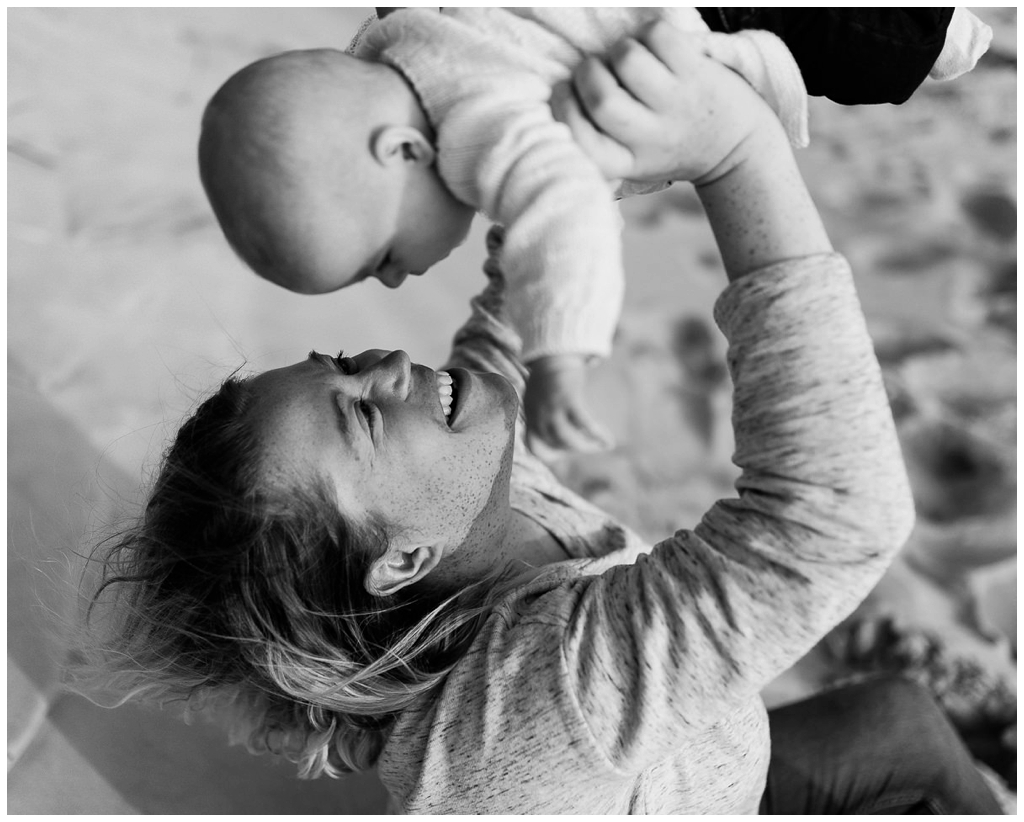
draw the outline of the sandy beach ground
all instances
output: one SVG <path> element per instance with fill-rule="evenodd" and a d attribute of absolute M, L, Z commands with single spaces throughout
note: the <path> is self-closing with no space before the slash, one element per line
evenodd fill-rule
<path fill-rule="evenodd" d="M 227 747 L 214 729 L 130 707 L 107 711 L 59 691 L 72 557 L 136 504 L 162 450 L 188 411 L 234 368 L 261 370 L 297 361 L 311 349 L 405 348 L 415 360 L 438 365 L 482 278 L 484 222 L 448 260 L 394 292 L 374 283 L 319 298 L 290 294 L 251 275 L 227 248 L 200 189 L 194 154 L 201 108 L 225 77 L 251 60 L 288 48 L 346 44 L 369 9 L 10 9 L 8 17 L 8 810 L 15 813 L 368 812 L 382 808 L 382 791 L 372 776 L 298 784 L 289 767 Z M 926 683 L 995 771 L 1008 775 L 1016 762 L 1016 9 L 978 9 L 995 31 L 994 46 L 972 73 L 948 84 L 926 83 L 906 105 L 847 108 L 812 99 L 811 145 L 797 155 L 837 248 L 849 257 L 887 381 L 917 499 L 920 524 L 894 567 L 859 611 L 764 695 L 774 705 L 866 671 L 897 670 Z M 725 280 L 708 226 L 690 187 L 676 185 L 664 193 L 625 202 L 627 295 L 614 356 L 593 373 L 593 409 L 613 430 L 620 444 L 608 455 L 555 459 L 554 468 L 568 483 L 654 540 L 693 524 L 714 500 L 732 492 L 729 391 L 722 338 L 711 320 L 711 307 Z"/>

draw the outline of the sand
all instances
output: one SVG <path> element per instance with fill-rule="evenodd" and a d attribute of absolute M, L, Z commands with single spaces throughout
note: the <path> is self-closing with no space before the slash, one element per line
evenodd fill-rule
<path fill-rule="evenodd" d="M 394 292 L 372 282 L 330 297 L 295 296 L 253 277 L 227 249 L 199 187 L 194 156 L 201 106 L 230 73 L 253 59 L 288 48 L 345 44 L 366 9 L 12 9 L 8 15 L 8 809 L 12 812 L 356 812 L 379 808 L 382 794 L 373 778 L 297 784 L 288 768 L 225 746 L 215 731 L 130 707 L 107 712 L 60 692 L 57 674 L 64 645 L 55 616 L 68 613 L 69 556 L 136 502 L 172 432 L 197 401 L 237 366 L 258 371 L 300 360 L 309 349 L 405 348 L 417 360 L 437 365 L 481 280 L 484 222 L 448 260 Z M 785 702 L 844 675 L 885 665 L 923 671 L 906 644 L 926 643 L 933 667 L 975 665 L 990 708 L 1007 725 L 1006 689 L 1012 685 L 1015 724 L 1016 572 L 1016 10 L 979 11 L 996 29 L 996 43 L 974 73 L 949 84 L 926 84 L 906 105 L 848 108 L 812 100 L 811 145 L 797 156 L 837 248 L 849 257 L 893 395 L 922 521 L 907 549 L 853 623 L 766 692 L 769 703 Z M 614 356 L 594 374 L 590 398 L 620 443 L 610 454 L 554 462 L 567 482 L 653 539 L 693 523 L 713 500 L 731 491 L 729 400 L 722 341 L 709 310 L 725 279 L 706 221 L 688 185 L 661 194 L 624 203 L 628 291 Z M 901 627 L 889 645 L 870 639 L 891 623 Z M 979 707 L 953 703 L 948 710 L 969 715 Z"/>

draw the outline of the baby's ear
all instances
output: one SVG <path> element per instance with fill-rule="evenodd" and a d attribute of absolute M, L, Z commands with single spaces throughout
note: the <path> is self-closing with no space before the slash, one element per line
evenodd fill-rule
<path fill-rule="evenodd" d="M 375 159 L 384 166 L 394 163 L 412 162 L 418 165 L 432 165 L 435 158 L 435 151 L 429 139 L 417 128 L 410 126 L 387 126 L 377 131 L 372 137 L 371 151 Z"/>

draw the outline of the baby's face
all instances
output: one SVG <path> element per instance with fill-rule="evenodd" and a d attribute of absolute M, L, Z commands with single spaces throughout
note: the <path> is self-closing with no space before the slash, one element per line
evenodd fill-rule
<path fill-rule="evenodd" d="M 446 257 L 466 239 L 475 210 L 454 198 L 431 169 L 415 175 L 399 190 L 355 192 L 343 207 L 328 206 L 313 193 L 300 209 L 293 210 L 282 225 L 294 262 L 277 282 L 294 291 L 311 294 L 334 291 L 374 277 L 390 288 L 397 288 L 410 274 L 418 276 Z"/>
<path fill-rule="evenodd" d="M 383 243 L 364 263 L 356 279 L 374 277 L 390 288 L 398 288 L 408 275 L 419 276 L 432 266 L 445 258 L 464 241 L 468 233 L 475 210 L 453 197 L 437 175 L 431 171 L 412 178 L 406 187 L 391 230 L 387 232 Z M 373 214 L 366 214 L 367 219 L 373 219 Z"/>

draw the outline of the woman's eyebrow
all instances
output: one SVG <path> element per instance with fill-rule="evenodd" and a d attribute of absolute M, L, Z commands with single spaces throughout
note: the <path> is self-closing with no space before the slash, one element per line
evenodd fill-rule
<path fill-rule="evenodd" d="M 336 368 L 336 364 L 332 358 L 325 354 L 320 353 L 314 350 L 310 350 L 307 360 L 317 363 L 325 367 L 333 370 Z"/>
<path fill-rule="evenodd" d="M 348 416 L 345 411 L 335 403 L 334 404 L 336 415 L 343 438 L 351 444 L 352 442 L 352 434 Z M 327 355 L 311 350 L 306 360 L 311 361 L 331 370 L 338 370 L 338 366 L 334 359 Z"/>

